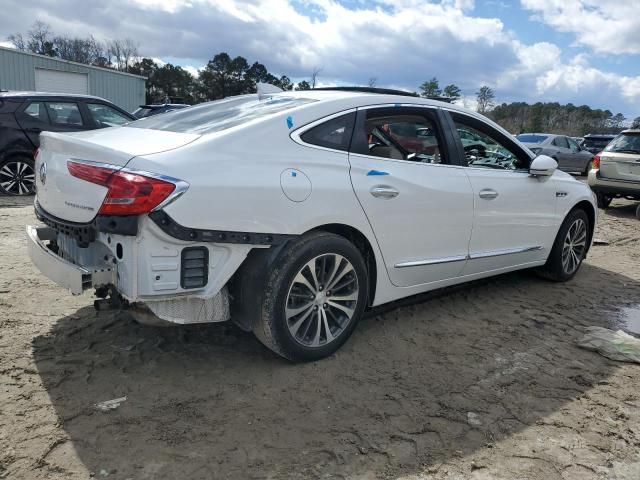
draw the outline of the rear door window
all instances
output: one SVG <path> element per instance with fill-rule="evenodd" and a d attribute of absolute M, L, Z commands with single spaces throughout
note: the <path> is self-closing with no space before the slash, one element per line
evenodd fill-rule
<path fill-rule="evenodd" d="M 26 119 L 34 120 L 38 122 L 45 124 L 49 124 L 49 119 L 47 113 L 45 105 L 43 102 L 32 102 L 23 110 L 22 114 L 28 117 Z"/>
<path fill-rule="evenodd" d="M 443 146 L 441 132 L 439 131 L 435 113 L 432 109 L 408 107 L 383 107 L 363 110 L 363 122 L 359 121 L 352 141 L 351 152 L 364 155 L 389 159 L 433 164 L 448 163 Z"/>
<path fill-rule="evenodd" d="M 97 126 L 104 127 L 119 126 L 131 121 L 130 119 L 108 105 L 102 104 L 91 104 L 87 104 L 89 112 Z"/>
<path fill-rule="evenodd" d="M 56 125 L 83 126 L 84 123 L 77 103 L 67 102 L 47 102 L 47 107 L 48 113 L 52 124 Z"/>

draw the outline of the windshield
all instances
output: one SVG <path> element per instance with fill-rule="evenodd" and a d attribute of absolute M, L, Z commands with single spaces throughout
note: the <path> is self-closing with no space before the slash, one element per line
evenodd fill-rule
<path fill-rule="evenodd" d="M 129 127 L 160 130 L 182 133 L 207 134 L 230 128 L 250 121 L 254 119 L 284 111 L 316 101 L 308 98 L 277 96 L 260 100 L 256 94 L 231 97 L 225 99 L 193 106 L 189 108 L 176 110 L 162 115 L 148 117 L 137 121 L 129 125 Z"/>
<path fill-rule="evenodd" d="M 548 137 L 547 135 L 527 134 L 521 134 L 516 137 L 519 141 L 520 141 L 524 143 L 541 143 L 545 141 Z"/>
<path fill-rule="evenodd" d="M 610 142 L 608 146 L 604 150 L 608 152 L 631 153 L 640 153 L 640 133 L 623 133 Z"/>

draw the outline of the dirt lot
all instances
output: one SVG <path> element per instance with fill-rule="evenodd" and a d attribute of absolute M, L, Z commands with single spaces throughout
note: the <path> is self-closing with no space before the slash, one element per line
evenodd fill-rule
<path fill-rule="evenodd" d="M 596 237 L 611 242 L 606 246 L 595 246 L 577 278 L 566 284 L 547 283 L 528 272 L 511 274 L 374 313 L 363 321 L 348 344 L 334 357 L 317 363 L 293 365 L 276 358 L 252 337 L 229 325 L 160 329 L 138 325 L 123 314 L 95 314 L 90 294 L 73 298 L 37 273 L 26 258 L 24 224 L 34 220 L 30 201 L 0 198 L 0 477 L 16 479 L 219 479 L 393 478 L 408 479 L 640 479 L 640 366 L 613 362 L 573 345 L 583 326 L 596 325 L 610 327 L 618 325 L 625 310 L 640 304 L 640 224 L 630 203 L 617 201 L 602 218 Z M 94 409 L 93 403 L 124 396 L 128 399 L 108 414 Z"/>

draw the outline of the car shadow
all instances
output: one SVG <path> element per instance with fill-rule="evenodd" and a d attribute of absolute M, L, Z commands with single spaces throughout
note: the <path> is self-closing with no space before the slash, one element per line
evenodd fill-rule
<path fill-rule="evenodd" d="M 24 196 L 16 196 L 4 195 L 0 194 L 0 208 L 22 207 L 32 205 L 34 204 L 34 195 Z"/>
<path fill-rule="evenodd" d="M 109 478 L 344 478 L 363 475 L 418 473 L 431 465 L 484 448 L 539 422 L 611 375 L 620 365 L 574 346 L 583 326 L 615 326 L 616 289 L 624 282 L 626 295 L 639 297 L 640 285 L 627 277 L 585 264 L 576 278 L 565 285 L 543 281 L 528 272 L 514 273 L 416 298 L 370 312 L 350 340 L 336 355 L 319 362 L 293 365 L 271 354 L 253 336 L 227 324 L 166 328 L 141 326 L 122 313 L 96 314 L 89 306 L 59 320 L 48 334 L 34 339 L 32 347 L 37 369 L 72 447 L 89 471 L 115 474 Z M 97 402 L 127 396 L 117 409 L 103 413 L 93 407 Z M 66 451 L 63 445 L 53 448 L 45 460 L 54 468 Z"/>
<path fill-rule="evenodd" d="M 601 215 L 603 211 L 605 215 L 609 215 L 620 218 L 636 218 L 636 211 L 640 202 L 631 200 L 622 199 L 614 199 L 608 208 L 604 210 L 601 210 Z"/>

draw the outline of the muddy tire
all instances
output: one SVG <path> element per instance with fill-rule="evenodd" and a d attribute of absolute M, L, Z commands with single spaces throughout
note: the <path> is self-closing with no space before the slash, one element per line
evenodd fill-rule
<path fill-rule="evenodd" d="M 359 250 L 345 238 L 327 232 L 314 232 L 299 239 L 288 246 L 275 261 L 268 275 L 259 318 L 252 330 L 262 343 L 277 354 L 292 361 L 307 361 L 320 359 L 329 356 L 342 346 L 352 333 L 363 314 L 368 302 L 368 276 L 365 262 Z"/>
<path fill-rule="evenodd" d="M 590 234 L 590 228 L 589 219 L 585 211 L 581 209 L 577 209 L 570 212 L 562 223 L 553 245 L 551 252 L 545 265 L 537 270 L 538 274 L 547 279 L 558 282 L 563 282 L 571 279 L 577 272 L 586 255 Z"/>

